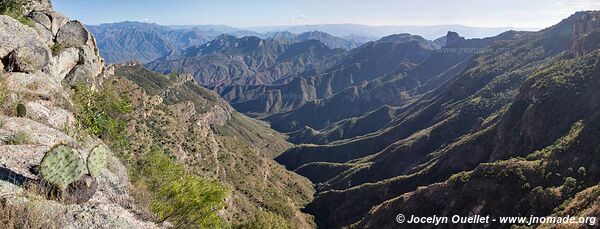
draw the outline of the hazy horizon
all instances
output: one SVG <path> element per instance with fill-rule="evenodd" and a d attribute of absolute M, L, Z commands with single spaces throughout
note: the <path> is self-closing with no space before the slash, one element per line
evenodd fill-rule
<path fill-rule="evenodd" d="M 284 1 L 266 0 L 247 2 L 238 2 L 230 0 L 221 1 L 211 0 L 206 1 L 178 0 L 167 2 L 156 0 L 147 0 L 141 5 L 139 1 L 129 0 L 125 1 L 109 0 L 102 1 L 80 0 L 53 0 L 55 8 L 71 17 L 91 25 L 129 21 L 149 22 L 164 25 L 225 25 L 238 28 L 277 26 L 340 24 L 356 24 L 374 26 L 423 26 L 456 25 L 485 28 L 544 28 L 552 25 L 580 10 L 600 10 L 600 1 L 588 0 L 555 0 L 551 1 L 535 0 L 529 1 L 525 4 L 518 0 L 512 0 L 500 2 L 486 2 L 471 0 L 452 1 L 432 0 L 418 1 L 414 0 L 400 1 L 385 0 L 359 1 L 350 1 L 334 0 L 323 2 L 316 0 L 288 0 Z"/>
<path fill-rule="evenodd" d="M 132 20 L 122 20 L 124 21 L 104 22 L 93 24 L 83 22 L 87 25 L 96 26 L 106 24 L 116 24 L 128 22 L 154 24 L 162 26 L 173 27 L 183 27 L 206 26 L 221 26 L 233 28 L 238 29 L 248 29 L 248 30 L 256 28 L 264 29 L 267 28 L 274 28 L 274 29 L 286 27 L 311 26 L 343 25 L 369 26 L 370 27 L 428 27 L 457 26 L 475 28 L 500 29 L 516 29 L 537 30 L 544 29 L 541 27 L 524 27 L 502 26 L 493 26 L 489 27 L 481 26 L 474 26 L 459 24 L 442 24 L 420 25 L 376 25 L 356 23 L 333 23 L 311 24 L 298 24 L 276 25 L 245 26 L 237 26 L 225 24 L 163 24 L 155 22 L 148 21 Z"/>

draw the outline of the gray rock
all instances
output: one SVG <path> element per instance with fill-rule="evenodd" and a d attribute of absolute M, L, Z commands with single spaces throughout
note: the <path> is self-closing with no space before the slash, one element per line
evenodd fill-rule
<path fill-rule="evenodd" d="M 19 22 L 8 16 L 0 15 L 0 58 L 4 58 L 10 53 L 17 48 L 22 46 L 26 46 L 35 43 L 42 43 L 37 41 L 38 35 L 34 30 L 29 27 L 23 25 Z"/>
<path fill-rule="evenodd" d="M 79 60 L 79 50 L 76 48 L 68 48 L 60 52 L 57 56 L 53 56 L 48 66 L 50 74 L 50 76 L 55 78 L 58 82 L 62 82 L 67 75 L 77 64 Z"/>
<path fill-rule="evenodd" d="M 36 174 L 31 173 L 31 169 L 32 165 L 36 165 L 40 163 L 42 158 L 47 151 L 51 148 L 51 146 L 37 145 L 0 145 L 0 164 L 4 167 L 10 170 L 15 173 L 27 178 L 32 179 L 36 179 L 38 178 Z"/>
<path fill-rule="evenodd" d="M 75 129 L 75 119 L 74 115 L 70 112 L 62 108 L 55 106 L 51 101 L 41 100 L 36 101 L 28 102 L 25 105 L 27 109 L 27 117 L 33 120 L 46 125 L 65 132 Z"/>
<path fill-rule="evenodd" d="M 10 95 L 15 95 L 13 97 L 18 95 L 23 96 L 23 95 L 32 96 L 36 98 L 50 99 L 55 98 L 64 98 L 68 97 L 60 82 L 56 80 L 43 71 L 39 71 L 34 73 L 9 72 L 4 75 L 4 82 L 8 90 Z"/>
<path fill-rule="evenodd" d="M 25 72 L 30 73 L 40 70 L 48 64 L 50 57 L 50 53 L 47 47 L 39 46 L 32 46 L 28 45 L 28 46 L 19 47 L 11 53 L 9 57 L 8 62 L 7 71 Z"/>
<path fill-rule="evenodd" d="M 27 4 L 26 8 L 30 11 L 47 11 L 52 10 L 52 5 L 50 1 L 51 0 L 27 0 Z"/>
<path fill-rule="evenodd" d="M 46 29 L 51 30 L 52 25 L 52 21 L 51 21 L 49 16 L 41 12 L 36 11 L 29 13 L 29 16 L 33 21 L 38 23 L 44 26 Z"/>
<path fill-rule="evenodd" d="M 15 134 L 22 133 L 26 133 L 27 135 L 25 140 L 25 144 L 20 145 L 38 145 L 53 146 L 60 143 L 64 143 L 74 145 L 78 145 L 76 140 L 60 131 L 29 119 L 12 117 L 2 117 L 5 123 L 0 128 L 0 130 L 4 130 L 6 134 L 0 135 L 0 141 L 5 142 Z"/>
<path fill-rule="evenodd" d="M 88 85 L 97 86 L 101 84 L 101 78 L 97 76 L 102 73 L 103 67 L 103 62 L 101 58 L 95 53 L 94 48 L 87 46 L 81 46 L 79 52 L 79 64 L 73 68 L 71 72 L 65 77 L 66 83 L 73 86 L 80 82 Z"/>
<path fill-rule="evenodd" d="M 47 14 L 49 17 L 51 21 L 51 31 L 54 37 L 55 36 L 56 36 L 60 28 L 66 24 L 69 20 L 66 16 L 62 14 L 57 12 L 51 11 L 52 12 L 47 12 Z"/>
<path fill-rule="evenodd" d="M 46 28 L 42 25 L 38 23 L 34 23 L 33 27 L 36 32 L 38 33 L 39 39 L 42 42 L 47 46 L 50 47 L 54 44 L 54 37 L 51 32 L 51 31 Z"/>
<path fill-rule="evenodd" d="M 56 38 L 56 42 L 65 46 L 70 47 L 82 45 L 86 44 L 90 38 L 91 35 L 81 22 L 77 21 L 70 21 L 61 27 L 58 32 Z"/>

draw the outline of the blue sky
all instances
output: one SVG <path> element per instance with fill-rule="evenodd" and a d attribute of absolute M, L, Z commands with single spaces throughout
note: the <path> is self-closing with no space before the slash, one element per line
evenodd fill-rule
<path fill-rule="evenodd" d="M 200 0 L 53 0 L 54 8 L 74 19 L 80 20 L 87 24 L 95 24 L 124 21 L 144 21 L 167 25 L 222 24 L 239 27 L 281 25 L 351 23 L 373 25 L 437 25 L 458 24 L 470 26 L 493 27 L 518 27 L 541 28 L 549 26 L 579 10 L 600 10 L 600 0 L 594 0 L 457 0 L 332 0 Z"/>

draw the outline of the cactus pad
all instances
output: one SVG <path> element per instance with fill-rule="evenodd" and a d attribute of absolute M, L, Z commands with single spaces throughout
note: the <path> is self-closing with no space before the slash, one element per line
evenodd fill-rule
<path fill-rule="evenodd" d="M 58 145 L 50 150 L 43 158 L 40 167 L 40 171 L 41 177 L 49 183 L 56 186 L 62 190 L 64 190 L 70 184 L 78 180 L 83 176 L 84 168 L 84 163 L 79 154 L 79 153 L 72 148 L 64 145 Z"/>
<path fill-rule="evenodd" d="M 93 149 L 90 153 L 87 159 L 87 167 L 89 172 L 92 177 L 98 177 L 106 164 L 108 149 L 103 145 L 99 145 Z"/>

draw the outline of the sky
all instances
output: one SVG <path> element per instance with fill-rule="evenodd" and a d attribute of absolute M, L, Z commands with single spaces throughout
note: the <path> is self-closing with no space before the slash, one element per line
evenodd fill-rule
<path fill-rule="evenodd" d="M 236 1 L 232 0 L 52 0 L 55 9 L 74 19 L 93 25 L 104 23 L 127 21 L 151 22 L 163 25 L 186 25 L 219 24 L 238 27 L 319 24 L 338 24 L 347 23 L 373 25 L 446 25 L 452 24 L 482 27 L 544 28 L 557 23 L 577 11 L 584 10 L 600 10 L 600 0 L 400 0 L 240 0 Z"/>

